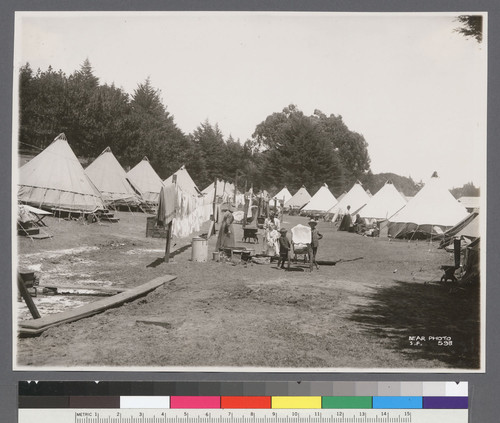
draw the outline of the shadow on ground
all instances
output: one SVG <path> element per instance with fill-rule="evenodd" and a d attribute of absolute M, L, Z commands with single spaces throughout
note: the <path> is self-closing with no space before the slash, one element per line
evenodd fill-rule
<path fill-rule="evenodd" d="M 191 247 L 191 244 L 188 244 L 175 250 L 169 254 L 169 258 L 171 259 L 175 257 L 176 255 L 180 254 L 185 251 Z M 163 264 L 165 261 L 164 257 L 161 257 L 156 259 L 145 267 L 151 268 L 155 268 L 161 264 Z"/>
<path fill-rule="evenodd" d="M 395 281 L 396 285 L 375 288 L 369 296 L 368 305 L 358 307 L 349 319 L 362 324 L 362 328 L 383 342 L 389 342 L 389 347 L 411 359 L 440 360 L 444 367 L 470 369 L 478 369 L 480 362 L 480 302 L 479 289 L 477 285 L 459 287 L 449 284 L 427 284 L 411 282 Z M 429 337 L 451 337 L 452 345 L 439 345 L 438 339 L 429 339 Z M 425 340 L 416 339 L 411 341 L 410 337 L 425 337 Z"/>

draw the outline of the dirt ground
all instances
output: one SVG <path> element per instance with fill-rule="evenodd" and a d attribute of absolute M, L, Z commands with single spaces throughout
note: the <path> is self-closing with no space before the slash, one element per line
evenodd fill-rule
<path fill-rule="evenodd" d="M 22 368 L 94 368 L 102 366 L 162 368 L 183 367 L 214 368 L 333 368 L 337 369 L 430 368 L 472 369 L 479 367 L 479 294 L 476 287 L 453 287 L 438 282 L 442 274 L 440 265 L 454 263 L 451 254 L 437 248 L 437 243 L 396 241 L 366 237 L 337 231 L 331 223 L 319 222 L 318 229 L 323 235 L 318 254 L 318 260 L 340 261 L 334 266 L 324 266 L 311 272 L 300 267 L 290 272 L 277 269 L 275 264 L 244 264 L 237 262 L 191 262 L 190 239 L 174 239 L 171 263 L 163 263 L 165 239 L 145 238 L 146 214 L 119 212 L 120 223 L 86 224 L 46 217 L 47 231 L 54 235 L 52 239 L 30 241 L 27 237 L 19 240 L 19 268 L 37 270 L 43 284 L 87 287 L 97 286 L 128 288 L 142 284 L 164 274 L 176 275 L 177 279 L 142 298 L 92 317 L 49 329 L 39 337 L 17 339 L 17 367 Z M 34 300 L 43 315 L 99 299 L 99 297 L 69 291 L 57 296 L 38 295 Z M 307 218 L 285 215 L 283 226 L 289 229 L 299 223 L 306 224 Z M 30 319 L 25 304 L 17 302 L 19 320 Z M 237 243 L 261 253 L 263 244 Z M 241 240 L 242 226 L 235 225 L 237 242 Z M 214 236 L 209 243 L 209 260 L 215 244 Z M 145 324 L 139 320 L 155 318 L 157 324 Z"/>

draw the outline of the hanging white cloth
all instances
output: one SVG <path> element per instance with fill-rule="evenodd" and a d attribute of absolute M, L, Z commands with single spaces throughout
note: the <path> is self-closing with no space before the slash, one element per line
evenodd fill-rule
<path fill-rule="evenodd" d="M 194 232 L 199 232 L 204 222 L 208 221 L 210 219 L 211 211 L 211 206 L 203 196 L 194 196 L 183 191 L 179 188 L 177 188 L 177 198 L 176 211 L 172 226 L 172 234 L 173 236 L 182 238 L 187 237 Z"/>

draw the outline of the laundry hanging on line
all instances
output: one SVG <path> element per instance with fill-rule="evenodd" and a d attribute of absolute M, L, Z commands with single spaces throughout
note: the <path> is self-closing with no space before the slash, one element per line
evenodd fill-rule
<path fill-rule="evenodd" d="M 174 184 L 169 184 L 160 191 L 160 198 L 157 216 L 157 224 L 165 226 L 172 222 L 172 236 L 177 237 L 186 237 L 195 232 L 200 231 L 203 223 L 209 220 L 212 212 L 212 203 L 205 196 L 194 196 L 183 191 Z"/>

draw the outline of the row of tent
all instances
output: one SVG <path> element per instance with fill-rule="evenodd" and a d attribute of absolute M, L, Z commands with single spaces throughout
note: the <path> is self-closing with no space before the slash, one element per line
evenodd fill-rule
<path fill-rule="evenodd" d="M 215 195 L 215 184 L 213 183 L 204 190 L 200 191 L 184 166 L 164 181 L 157 175 L 146 156 L 128 172 L 126 173 L 108 146 L 85 170 L 69 145 L 65 135 L 61 133 L 47 148 L 19 169 L 18 200 L 22 203 L 45 209 L 70 212 L 90 213 L 110 207 L 123 206 L 133 207 L 143 205 L 154 206 L 158 204 L 161 188 L 172 183 L 175 175 L 177 186 L 184 192 L 191 195 Z M 237 193 L 234 185 L 217 180 L 217 196 L 225 201 L 229 199 L 241 203 L 243 195 Z"/>
<path fill-rule="evenodd" d="M 202 194 L 211 198 L 216 196 L 224 202 L 234 202 L 238 205 L 244 203 L 244 195 L 238 192 L 234 184 L 218 180 L 200 191 L 184 166 L 164 181 L 156 173 L 146 157 L 127 173 L 108 147 L 85 170 L 69 145 L 64 134 L 60 134 L 51 145 L 19 169 L 18 201 L 35 207 L 53 210 L 90 213 L 113 206 L 157 205 L 161 188 L 173 183 L 175 174 L 177 186 L 184 192 L 193 195 Z M 347 206 L 351 206 L 349 212 L 353 217 L 358 214 L 363 218 L 389 221 L 391 236 L 400 236 L 417 229 L 429 233 L 439 233 L 459 223 L 469 215 L 464 205 L 457 201 L 442 184 L 436 173 L 416 195 L 408 201 L 389 181 L 372 197 L 358 182 L 346 193 L 336 199 L 325 184 L 312 197 L 303 186 L 292 196 L 286 187 L 272 198 L 283 203 L 284 207 L 300 209 L 306 213 L 322 213 L 333 218 L 347 213 Z"/>
<path fill-rule="evenodd" d="M 416 231 L 428 234 L 440 235 L 448 229 L 453 227 L 468 217 L 469 213 L 464 205 L 453 197 L 435 172 L 421 190 L 409 200 L 396 189 L 389 180 L 374 196 L 364 190 L 360 183 L 355 183 L 351 189 L 336 199 L 325 183 L 311 198 L 305 187 L 299 189 L 296 194 L 292 196 L 285 186 L 274 198 L 284 200 L 284 208 L 300 208 L 303 213 L 310 214 L 317 213 L 322 214 L 328 219 L 335 220 L 338 215 L 350 214 L 354 217 L 358 215 L 362 218 L 377 221 L 387 220 L 389 224 L 389 234 L 394 237 L 403 237 Z"/>

